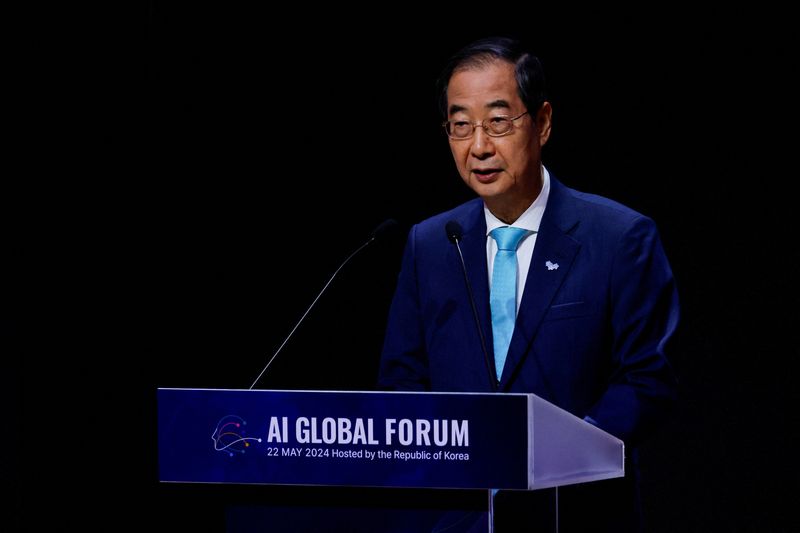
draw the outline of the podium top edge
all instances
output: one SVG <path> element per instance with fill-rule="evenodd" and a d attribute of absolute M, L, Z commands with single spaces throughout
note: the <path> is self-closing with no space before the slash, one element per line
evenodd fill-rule
<path fill-rule="evenodd" d="M 234 389 L 222 388 L 218 389 L 206 388 L 158 387 L 157 390 L 172 391 L 214 391 L 263 393 L 268 392 L 293 393 L 326 393 L 339 394 L 343 393 L 366 394 L 415 394 L 438 395 L 463 396 L 463 395 L 486 396 L 510 396 L 527 397 L 536 395 L 529 393 L 509 393 L 487 392 L 453 392 L 431 391 L 357 391 L 347 390 L 343 391 L 331 390 L 295 390 L 273 389 Z"/>

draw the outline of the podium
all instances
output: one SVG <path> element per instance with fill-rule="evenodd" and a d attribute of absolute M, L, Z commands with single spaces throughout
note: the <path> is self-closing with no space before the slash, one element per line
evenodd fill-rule
<path fill-rule="evenodd" d="M 532 394 L 398 392 L 361 392 L 187 389 L 158 389 L 158 442 L 159 480 L 164 483 L 191 483 L 280 485 L 422 489 L 488 489 L 533 490 L 624 476 L 624 444 L 613 436 Z M 490 496 L 487 505 L 489 520 L 492 512 Z"/>

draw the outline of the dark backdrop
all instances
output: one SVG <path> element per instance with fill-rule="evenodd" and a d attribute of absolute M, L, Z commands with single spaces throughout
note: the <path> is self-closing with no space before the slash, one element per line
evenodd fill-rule
<path fill-rule="evenodd" d="M 21 63 L 21 125 L 13 147 L 23 163 L 3 196 L 6 262 L 2 332 L 11 373 L 23 370 L 4 392 L 15 431 L 3 451 L 20 481 L 18 522 L 31 531 L 47 523 L 83 527 L 221 531 L 224 502 L 292 499 L 294 489 L 238 488 L 235 497 L 210 487 L 163 487 L 155 483 L 155 387 L 247 388 L 339 263 L 386 217 L 399 220 L 404 231 L 367 249 L 342 272 L 259 384 L 265 388 L 370 389 L 375 381 L 385 320 L 409 225 L 472 197 L 454 169 L 435 105 L 434 81 L 446 57 L 475 37 L 503 33 L 524 38 L 543 60 L 554 110 L 553 134 L 544 154 L 545 165 L 568 186 L 611 197 L 656 219 L 677 279 L 684 313 L 673 364 L 680 379 L 681 401 L 674 417 L 642 450 L 644 512 L 649 531 L 790 531 L 799 526 L 789 506 L 797 488 L 788 433 L 794 416 L 797 245 L 790 235 L 793 169 L 782 161 L 793 132 L 789 40 L 778 13 L 749 16 L 668 12 L 653 14 L 599 11 L 581 17 L 502 9 L 434 15 L 399 11 L 288 13 L 223 5 L 150 3 L 139 8 L 80 14 L 65 32 L 57 13 L 44 28 L 34 22 L 22 43 L 37 59 Z M 344 506 L 366 496 L 344 490 L 333 499 Z M 420 498 L 400 491 L 397 500 Z"/>

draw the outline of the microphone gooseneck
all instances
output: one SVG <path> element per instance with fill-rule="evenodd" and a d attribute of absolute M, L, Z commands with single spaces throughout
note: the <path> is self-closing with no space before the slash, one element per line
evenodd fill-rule
<path fill-rule="evenodd" d="M 485 338 L 481 326 L 471 286 L 469 280 L 463 255 L 459 243 L 463 235 L 463 230 L 460 224 L 454 220 L 449 220 L 444 227 L 448 238 L 456 247 L 459 257 L 467 289 L 473 315 L 480 341 L 482 351 L 484 356 L 486 367 L 490 382 L 492 392 L 497 390 L 498 381 L 491 361 L 487 351 Z"/>
<path fill-rule="evenodd" d="M 355 256 L 363 249 L 376 240 L 385 236 L 397 227 L 398 223 L 392 219 L 387 219 L 376 227 L 370 235 L 369 239 L 360 246 L 344 260 L 329 279 L 297 322 L 279 347 L 270 358 L 258 376 L 250 386 L 248 390 L 251 390 L 258 382 L 289 340 L 322 295 L 342 268 Z"/>

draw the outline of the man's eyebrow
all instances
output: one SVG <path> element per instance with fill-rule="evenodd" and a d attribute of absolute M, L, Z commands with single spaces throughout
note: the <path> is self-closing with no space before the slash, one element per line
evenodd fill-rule
<path fill-rule="evenodd" d="M 510 105 L 507 101 L 500 99 L 491 102 L 486 105 L 486 107 L 490 109 L 497 108 L 503 108 L 510 109 Z"/>
<path fill-rule="evenodd" d="M 448 111 L 450 116 L 451 115 L 462 111 L 466 111 L 466 108 L 462 106 L 454 104 L 450 106 Z"/>
<path fill-rule="evenodd" d="M 499 108 L 510 109 L 510 105 L 507 101 L 502 99 L 498 99 L 490 102 L 484 107 L 491 109 Z M 459 112 L 466 111 L 465 107 L 458 105 L 454 104 L 449 107 L 449 116 Z"/>

